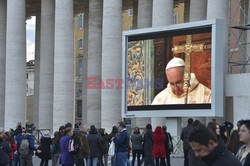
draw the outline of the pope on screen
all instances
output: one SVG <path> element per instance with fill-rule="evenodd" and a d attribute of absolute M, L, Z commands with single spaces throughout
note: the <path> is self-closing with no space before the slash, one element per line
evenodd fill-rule
<path fill-rule="evenodd" d="M 168 83 L 167 87 L 158 94 L 157 94 L 152 103 L 152 105 L 173 104 L 185 104 L 185 93 L 183 88 L 184 82 L 184 78 L 185 62 L 180 58 L 175 57 L 171 60 L 170 60 L 165 69 L 165 73 L 169 83 Z M 196 104 L 211 103 L 211 90 L 199 82 L 196 78 L 195 74 L 191 73 L 190 85 L 188 92 L 188 97 L 187 104 Z"/>

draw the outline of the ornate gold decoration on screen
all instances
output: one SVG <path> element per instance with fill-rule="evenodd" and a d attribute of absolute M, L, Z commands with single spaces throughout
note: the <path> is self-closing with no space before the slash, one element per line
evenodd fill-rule
<path fill-rule="evenodd" d="M 185 103 L 186 105 L 188 100 L 188 96 L 190 85 L 191 73 L 191 53 L 194 52 L 203 52 L 206 46 L 203 43 L 199 44 L 193 44 L 192 41 L 192 35 L 187 35 L 186 43 L 183 45 L 174 45 L 173 49 L 172 47 L 172 52 L 175 53 L 185 53 L 185 66 L 184 83 L 184 87 L 185 99 Z"/>
<path fill-rule="evenodd" d="M 127 100 L 127 104 L 128 106 L 135 105 L 144 105 L 144 94 L 143 81 L 145 76 L 144 71 L 144 66 L 145 66 L 144 62 L 143 49 L 142 51 L 143 45 L 143 41 L 136 41 L 134 42 L 130 42 L 128 46 L 128 65 L 127 63 L 128 75 L 128 84 L 127 89 L 128 87 L 127 93 L 128 91 Z"/>

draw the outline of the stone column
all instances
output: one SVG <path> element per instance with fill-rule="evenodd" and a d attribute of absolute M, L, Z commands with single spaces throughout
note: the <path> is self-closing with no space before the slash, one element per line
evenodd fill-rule
<path fill-rule="evenodd" d="M 35 65 L 34 82 L 34 101 L 32 119 L 32 123 L 34 124 L 36 128 L 39 128 L 38 123 L 39 99 L 39 88 L 40 66 L 40 48 L 41 26 L 41 14 L 39 11 L 36 16 L 36 26 L 35 31 L 36 29 L 35 36 Z"/>
<path fill-rule="evenodd" d="M 190 18 L 190 14 L 189 16 L 190 12 L 190 0 L 185 0 L 184 5 L 184 22 L 189 22 Z"/>
<path fill-rule="evenodd" d="M 227 21 L 226 19 L 228 18 L 228 5 L 229 7 L 228 2 L 229 4 L 228 0 L 219 0 L 221 1 L 213 0 L 207 0 L 207 19 L 216 19 L 214 18 L 221 19 Z M 227 22 L 224 23 L 227 25 Z"/>
<path fill-rule="evenodd" d="M 92 0 L 90 1 L 89 2 L 89 24 L 88 31 L 89 29 L 88 40 L 88 78 L 99 80 L 101 79 L 102 56 L 102 22 L 103 2 L 99 0 Z M 88 88 L 87 91 L 87 98 L 88 96 L 87 105 L 87 125 L 90 126 L 90 125 L 94 125 L 98 128 L 102 127 L 101 126 L 101 89 L 99 88 Z"/>
<path fill-rule="evenodd" d="M 190 22 L 193 21 L 205 20 L 206 18 L 207 1 L 208 0 L 190 0 L 190 16 L 189 20 Z"/>
<path fill-rule="evenodd" d="M 152 26 L 152 4 L 153 4 L 152 0 L 138 0 L 138 11 L 137 28 L 147 28 Z M 131 126 L 135 127 L 136 126 L 140 128 L 145 128 L 148 123 L 151 123 L 151 118 L 136 118 L 135 120 L 135 124 Z M 148 61 L 147 62 L 145 57 L 145 65 L 146 67 L 149 62 Z M 151 79 L 146 76 L 145 75 L 145 79 Z M 133 124 L 133 120 L 132 118 L 132 122 Z"/>
<path fill-rule="evenodd" d="M 133 29 L 137 29 L 138 15 L 138 0 L 134 0 L 133 3 L 133 22 L 132 24 L 133 26 L 132 25 Z"/>
<path fill-rule="evenodd" d="M 87 93 L 87 80 L 88 62 L 88 31 L 89 24 L 88 26 L 89 18 L 89 3 L 85 4 L 84 13 L 84 36 L 83 43 L 84 41 L 83 48 L 83 64 L 83 74 L 82 78 L 83 83 L 82 96 L 82 122 L 83 124 L 87 124 L 87 98 L 88 100 Z"/>
<path fill-rule="evenodd" d="M 117 125 L 117 121 L 121 121 L 121 90 L 124 86 L 122 83 L 122 88 L 119 85 L 122 78 L 122 19 L 122 0 L 104 0 L 103 6 L 103 22 L 102 55 L 102 78 L 105 82 L 108 79 L 113 79 L 114 88 L 110 89 L 102 89 L 101 100 L 102 115 L 101 120 L 102 124 L 100 125 L 108 131 L 111 131 L 113 125 Z"/>
<path fill-rule="evenodd" d="M 156 26 L 170 25 L 173 24 L 173 0 L 153 0 L 153 10 L 152 21 L 152 25 L 153 27 Z"/>
<path fill-rule="evenodd" d="M 152 23 L 152 27 L 167 25 L 169 25 L 173 24 L 173 0 L 153 0 L 153 8 Z M 151 121 L 153 129 L 154 130 L 156 126 L 161 125 L 159 126 L 166 125 L 166 118 L 164 117 L 160 118 L 151 118 Z"/>
<path fill-rule="evenodd" d="M 74 42 L 73 35 L 74 37 L 73 30 L 73 0 L 56 0 L 55 7 L 55 22 L 54 55 L 54 76 L 53 99 L 53 131 L 56 131 L 62 125 L 68 122 L 73 122 L 74 106 L 74 51 L 73 46 Z"/>
<path fill-rule="evenodd" d="M 55 1 L 53 0 L 42 0 L 41 3 L 41 33 L 40 66 L 40 71 L 39 78 L 40 76 L 39 96 L 38 119 L 38 127 L 44 129 L 51 129 L 52 131 L 53 122 L 52 124 L 53 118 L 53 85 L 54 57 L 54 48 L 55 14 Z M 61 42 L 63 41 L 56 41 L 56 44 L 57 43 L 61 44 Z M 57 36 L 59 40 L 60 36 Z M 58 49 L 62 49 L 64 48 L 60 48 Z M 60 28 L 59 31 L 61 30 Z"/>
<path fill-rule="evenodd" d="M 152 25 L 152 2 L 153 4 L 152 0 L 138 0 L 138 18 L 137 27 L 138 29 L 143 28 L 151 27 Z"/>
<path fill-rule="evenodd" d="M 228 11 L 229 1 L 227 0 L 219 0 L 221 1 L 215 0 L 207 0 L 207 19 L 220 19 L 224 20 L 224 46 L 223 44 L 224 48 L 224 55 L 222 55 L 224 60 L 224 78 L 228 72 L 228 28 L 229 30 L 228 21 Z M 224 121 L 224 118 L 215 118 L 219 121 Z M 212 120 L 211 119 L 211 118 L 207 118 L 207 122 Z M 225 115 L 226 111 L 224 108 L 224 113 Z M 222 102 L 225 103 L 225 102 L 226 101 Z M 225 81 L 225 78 L 224 79 Z"/>
<path fill-rule="evenodd" d="M 13 0 L 11 1 L 7 0 L 7 11 L 6 44 L 6 65 L 5 96 L 5 102 L 4 129 L 8 130 L 17 126 L 17 122 L 21 122 L 23 126 L 25 123 L 25 111 L 26 89 L 26 42 L 25 9 L 25 0 Z"/>
<path fill-rule="evenodd" d="M 5 72 L 6 50 L 6 26 L 7 8 L 7 1 L 5 0 L 0 0 L 0 127 L 3 127 L 4 125 L 4 111 L 5 93 Z"/>
<path fill-rule="evenodd" d="M 246 47 L 246 52 L 249 59 L 250 57 L 250 44 L 247 44 Z M 245 42 L 250 43 L 250 30 L 248 30 L 247 33 L 247 41 Z M 250 2 L 248 2 L 248 10 L 247 8 L 248 14 L 248 18 L 250 18 Z M 250 65 L 246 65 L 246 72 L 249 73 L 250 71 Z M 248 27 L 250 27 L 250 22 L 249 19 L 247 25 L 248 23 Z M 248 63 L 250 63 L 249 61 Z"/>
<path fill-rule="evenodd" d="M 190 0 L 190 11 L 189 20 L 190 22 L 195 21 L 205 20 L 206 18 L 207 4 L 207 0 Z M 206 124 L 206 118 L 204 117 L 200 117 L 198 118 L 194 118 L 192 119 L 201 121 L 201 123 Z M 188 118 L 182 118 L 183 120 L 181 121 L 186 123 L 182 123 L 186 125 L 187 123 Z"/>

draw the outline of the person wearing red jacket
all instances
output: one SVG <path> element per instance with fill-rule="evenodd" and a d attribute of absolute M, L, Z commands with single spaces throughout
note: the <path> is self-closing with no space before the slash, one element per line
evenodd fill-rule
<path fill-rule="evenodd" d="M 155 159 L 156 165 L 157 166 L 161 165 L 162 166 L 166 166 L 165 159 L 166 155 L 164 142 L 165 140 L 166 139 L 162 129 L 161 126 L 157 126 L 155 130 L 153 135 L 153 139 L 154 143 L 153 150 L 152 154 Z M 160 164 L 159 162 L 160 159 Z"/>
<path fill-rule="evenodd" d="M 11 134 L 9 132 L 5 132 L 6 138 L 6 140 L 9 144 L 12 150 L 9 154 L 10 160 L 10 161 L 9 165 L 12 166 L 12 162 L 14 158 L 14 153 L 16 152 L 17 148 L 17 146 L 14 140 L 13 139 L 12 137 L 11 139 Z"/>

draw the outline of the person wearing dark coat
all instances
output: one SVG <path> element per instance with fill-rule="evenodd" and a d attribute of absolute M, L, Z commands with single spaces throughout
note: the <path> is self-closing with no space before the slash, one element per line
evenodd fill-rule
<path fill-rule="evenodd" d="M 115 147 L 115 156 L 116 154 L 115 165 L 118 166 L 127 166 L 128 162 L 128 157 L 129 139 L 129 134 L 126 128 L 126 124 L 125 123 L 121 121 L 122 122 L 118 122 L 118 129 L 119 133 L 117 135 L 114 139 Z"/>
<path fill-rule="evenodd" d="M 191 149 L 193 148 L 191 148 L 188 153 L 188 157 L 187 155 L 188 158 L 189 166 L 204 166 L 204 164 L 201 160 L 201 158 L 195 156 L 195 154 L 193 150 Z M 194 128 L 202 124 L 201 123 L 199 120 L 195 120 L 192 124 L 193 129 Z"/>
<path fill-rule="evenodd" d="M 85 164 L 90 153 L 89 144 L 87 138 L 87 128 L 82 125 L 81 125 L 77 134 L 76 144 L 79 146 L 80 146 L 78 151 L 75 153 L 74 158 L 76 162 L 76 166 L 85 166 L 88 164 Z"/>
<path fill-rule="evenodd" d="M 239 132 L 239 138 L 240 142 L 244 143 L 243 144 L 238 151 L 236 155 L 237 159 L 239 160 L 242 165 L 243 166 L 250 166 L 250 120 L 245 120 L 243 121 L 242 121 Z"/>
<path fill-rule="evenodd" d="M 100 134 L 102 138 L 101 147 L 102 153 L 99 160 L 100 160 L 101 164 L 101 166 L 104 166 L 102 165 L 107 166 L 108 164 L 108 158 L 109 142 L 109 135 L 106 133 L 104 128 L 100 128 L 99 131 Z M 104 158 L 104 162 L 103 164 L 103 160 Z"/>
<path fill-rule="evenodd" d="M 140 156 L 141 156 L 143 152 L 142 153 L 143 149 L 143 139 L 141 133 L 140 135 L 140 131 L 138 127 L 135 127 L 134 132 L 131 136 L 132 150 L 133 157 L 132 160 L 132 166 L 134 166 L 136 156 L 137 158 L 137 165 L 139 166 L 140 164 Z"/>
<path fill-rule="evenodd" d="M 154 165 L 154 160 L 152 154 L 154 142 L 153 139 L 153 133 L 151 124 L 147 124 L 146 126 L 146 130 L 147 130 L 144 135 L 143 139 L 143 143 L 144 157 L 144 165 L 147 166 L 154 166 L 155 164 Z"/>
<path fill-rule="evenodd" d="M 7 143 L 4 139 L 4 137 L 2 133 L 0 136 L 0 166 L 9 166 L 10 159 L 9 154 L 10 154 L 12 150 L 8 143 L 8 141 Z"/>
<path fill-rule="evenodd" d="M 156 165 L 157 166 L 166 166 L 165 159 L 166 155 L 164 142 L 165 140 L 166 139 L 162 129 L 161 126 L 157 126 L 155 130 L 153 135 L 154 145 L 152 154 L 155 159 Z M 160 159 L 160 163 L 159 161 Z"/>
<path fill-rule="evenodd" d="M 194 119 L 190 118 L 188 120 L 188 125 L 182 129 L 181 136 L 180 135 L 182 142 L 183 140 L 183 144 L 184 158 L 184 166 L 189 166 L 188 155 L 189 150 L 191 149 L 189 144 L 188 141 L 189 134 L 191 131 L 193 127 L 192 126 L 193 120 Z"/>
<path fill-rule="evenodd" d="M 164 132 L 165 138 L 166 138 L 164 142 L 166 154 L 167 166 L 171 166 L 170 159 L 170 155 L 173 150 L 174 149 L 170 149 L 169 147 L 169 143 L 171 143 L 173 145 L 172 141 L 172 137 L 170 133 L 168 131 L 167 133 L 167 128 L 168 127 L 164 126 L 162 127 L 163 131 L 163 134 Z"/>
<path fill-rule="evenodd" d="M 51 159 L 51 153 L 50 146 L 52 143 L 52 142 L 49 131 L 47 129 L 46 131 L 45 129 L 44 134 L 41 138 L 40 143 L 40 147 L 41 153 L 39 157 L 41 158 L 40 166 L 48 166 L 49 159 L 50 161 Z"/>
<path fill-rule="evenodd" d="M 90 153 L 88 160 L 88 166 L 97 166 L 98 159 L 101 155 L 102 151 L 101 153 L 101 145 L 102 139 L 101 135 L 97 132 L 97 130 L 94 125 L 91 125 L 90 128 L 89 135 L 88 133 L 87 139 L 89 143 Z"/>
<path fill-rule="evenodd" d="M 229 151 L 230 151 L 234 154 L 236 155 L 239 149 L 243 144 L 240 142 L 239 137 L 239 132 L 241 124 L 244 120 L 239 120 L 237 123 L 237 129 L 232 131 L 232 134 L 231 134 L 229 139 L 227 143 L 227 147 Z"/>
<path fill-rule="evenodd" d="M 51 154 L 52 156 L 52 166 L 58 166 L 60 162 L 60 152 L 61 154 L 60 145 L 60 140 L 63 135 L 64 137 L 65 127 L 66 126 L 60 126 L 59 131 L 54 132 L 54 138 L 52 140 Z"/>
<path fill-rule="evenodd" d="M 241 166 L 241 164 L 231 152 L 225 148 L 225 145 L 221 142 L 219 142 L 213 131 L 212 131 L 204 125 L 200 125 L 192 129 L 190 133 L 188 141 L 196 156 L 201 158 L 205 165 L 208 166 Z"/>

